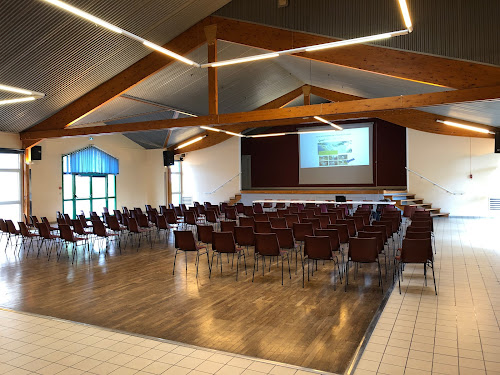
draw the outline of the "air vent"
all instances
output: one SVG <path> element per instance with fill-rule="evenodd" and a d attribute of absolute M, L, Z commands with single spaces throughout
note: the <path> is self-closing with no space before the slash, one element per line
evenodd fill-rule
<path fill-rule="evenodd" d="M 500 211 L 500 198 L 489 198 L 489 210 L 492 211 Z"/>

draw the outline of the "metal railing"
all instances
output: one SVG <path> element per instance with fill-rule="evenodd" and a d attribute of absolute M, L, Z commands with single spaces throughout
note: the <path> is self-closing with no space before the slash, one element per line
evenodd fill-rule
<path fill-rule="evenodd" d="M 242 174 L 240 173 L 237 174 L 231 178 L 215 189 L 213 191 L 209 192 L 205 192 L 205 194 L 213 194 L 226 185 L 230 182 L 234 180 L 236 178 Z"/>
<path fill-rule="evenodd" d="M 407 167 L 405 167 L 406 170 L 429 182 L 433 185 L 439 188 L 452 195 L 464 195 L 464 193 L 461 193 L 453 192 L 440 185 L 429 179 L 423 176 L 417 172 L 412 170 Z"/>

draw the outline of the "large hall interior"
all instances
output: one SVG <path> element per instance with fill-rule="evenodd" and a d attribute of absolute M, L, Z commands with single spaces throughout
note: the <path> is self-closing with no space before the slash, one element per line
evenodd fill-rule
<path fill-rule="evenodd" d="M 1 0 L 0 11 L 0 374 L 80 374 L 303 375 L 312 374 L 379 375 L 500 375 L 500 248 L 498 238 L 500 203 L 500 45 L 499 0 L 138 0 Z"/>

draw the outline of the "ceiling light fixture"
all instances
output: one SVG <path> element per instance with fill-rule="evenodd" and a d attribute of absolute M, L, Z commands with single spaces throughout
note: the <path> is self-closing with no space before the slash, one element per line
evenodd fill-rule
<path fill-rule="evenodd" d="M 240 137 L 247 137 L 244 135 L 239 133 L 235 133 L 230 131 L 223 131 L 227 134 Z"/>
<path fill-rule="evenodd" d="M 305 47 L 296 48 L 257 55 L 203 64 L 201 65 L 176 53 L 120 28 L 92 15 L 67 4 L 59 0 L 43 0 L 101 26 L 140 42 L 146 46 L 187 64 L 200 68 L 218 67 L 223 66 L 272 58 L 282 55 L 287 55 L 302 52 L 308 52 L 338 47 L 360 43 L 364 43 L 393 37 L 408 34 L 412 31 L 413 28 L 408 8 L 405 0 L 398 0 L 399 4 L 407 29 L 398 31 L 345 40 Z"/>
<path fill-rule="evenodd" d="M 200 67 L 200 65 L 195 62 L 180 55 L 174 52 L 162 47 L 136 35 L 129 32 L 111 24 L 101 19 L 67 4 L 59 0 L 43 0 L 50 3 L 63 9 L 80 17 L 88 20 L 96 24 L 135 40 L 140 42 L 146 46 L 180 61 L 193 66 Z"/>
<path fill-rule="evenodd" d="M 435 121 L 441 123 L 448 125 L 464 129 L 482 133 L 487 134 L 493 134 L 495 133 L 490 131 L 490 130 L 473 126 L 462 124 L 444 120 L 439 120 L 439 119 Z"/>
<path fill-rule="evenodd" d="M 314 120 L 315 119 L 331 126 L 339 130 L 343 130 L 343 128 L 323 118 L 318 116 L 314 116 Z"/>
<path fill-rule="evenodd" d="M 44 93 L 34 92 L 36 91 L 27 90 L 15 87 L 0 84 L 0 90 L 10 92 L 17 93 L 25 95 L 36 96 L 44 97 L 45 95 Z"/>
<path fill-rule="evenodd" d="M 200 141 L 206 137 L 206 135 L 204 136 L 200 136 L 182 144 L 175 148 L 175 150 L 177 150 L 188 146 L 199 141 Z"/>
<path fill-rule="evenodd" d="M 217 132 L 221 132 L 223 131 L 217 128 L 205 126 L 200 126 L 200 128 L 211 131 Z"/>
<path fill-rule="evenodd" d="M 411 18 L 409 12 L 408 6 L 407 5 L 406 0 L 399 0 L 399 5 L 402 13 L 406 28 L 411 32 L 413 28 Z"/>
<path fill-rule="evenodd" d="M 0 105 L 10 104 L 14 103 L 23 102 L 32 101 L 37 99 L 38 98 L 33 96 L 29 96 L 27 97 L 19 98 L 3 100 L 0 100 Z"/>

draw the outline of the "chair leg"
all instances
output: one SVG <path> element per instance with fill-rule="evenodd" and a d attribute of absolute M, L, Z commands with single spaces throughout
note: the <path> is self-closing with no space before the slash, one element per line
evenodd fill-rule
<path fill-rule="evenodd" d="M 397 273 L 399 289 L 399 293 L 401 294 L 401 275 L 399 274 L 400 272 L 400 262 L 397 262 Z M 402 270 L 401 268 L 401 272 L 402 274 Z"/>
<path fill-rule="evenodd" d="M 282 258 L 282 268 L 281 266 L 282 270 L 282 285 L 284 285 L 283 282 L 283 263 L 284 263 Z M 277 258 L 278 260 L 278 255 Z"/>
<path fill-rule="evenodd" d="M 379 277 L 379 284 L 381 287 L 382 293 L 383 295 L 383 282 L 381 272 L 381 268 L 379 259 L 377 258 L 378 267 Z"/>
<path fill-rule="evenodd" d="M 346 264 L 346 268 L 345 272 L 346 278 L 345 288 L 345 292 L 347 292 L 348 281 L 349 271 L 349 259 L 347 259 Z"/>
<path fill-rule="evenodd" d="M 176 258 L 178 250 L 176 249 L 174 257 L 173 272 L 172 274 L 174 275 L 175 273 L 175 268 Z"/>
<path fill-rule="evenodd" d="M 427 264 L 428 263 L 424 262 L 424 284 L 427 288 Z"/>
<path fill-rule="evenodd" d="M 252 278 L 252 282 L 254 282 L 254 278 L 255 272 L 256 263 L 258 262 L 258 258 L 254 253 L 254 262 L 253 271 Z"/>
<path fill-rule="evenodd" d="M 432 259 L 431 261 L 431 265 L 433 276 L 435 291 L 435 295 L 437 295 L 436 278 L 435 280 L 434 265 Z"/>

